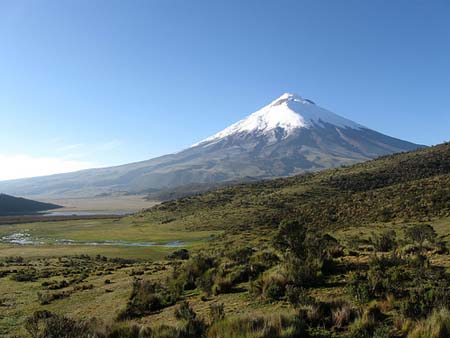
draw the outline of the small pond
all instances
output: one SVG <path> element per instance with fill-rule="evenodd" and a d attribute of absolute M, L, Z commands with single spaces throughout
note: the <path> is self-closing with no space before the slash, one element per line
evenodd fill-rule
<path fill-rule="evenodd" d="M 112 240 L 100 241 L 76 241 L 68 239 L 55 239 L 33 238 L 29 233 L 25 232 L 17 232 L 0 237 L 0 243 L 20 245 L 75 245 L 98 246 L 118 246 L 141 247 L 160 246 L 171 247 L 175 247 L 182 246 L 185 244 L 180 241 L 174 241 L 165 243 L 149 242 L 138 242 L 116 241 Z"/>

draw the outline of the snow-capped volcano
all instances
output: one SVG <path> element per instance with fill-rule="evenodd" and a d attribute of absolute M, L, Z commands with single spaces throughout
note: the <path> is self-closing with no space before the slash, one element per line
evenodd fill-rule
<path fill-rule="evenodd" d="M 284 176 L 352 164 L 388 154 L 416 149 L 421 146 L 382 134 L 333 113 L 317 105 L 312 101 L 293 94 L 286 93 L 254 113 L 214 135 L 180 152 L 140 162 L 114 167 L 88 170 L 72 173 L 12 181 L 0 182 L 0 191 L 14 195 L 31 196 L 60 196 L 69 197 L 92 196 L 120 192 L 135 193 L 195 184 L 248 180 Z"/>
<path fill-rule="evenodd" d="M 328 124 L 343 128 L 361 129 L 366 127 L 344 118 L 316 105 L 313 101 L 303 98 L 298 95 L 290 93 L 285 93 L 275 100 L 266 106 L 243 119 L 212 136 L 192 146 L 196 146 L 225 138 L 236 134 L 245 133 L 250 133 L 269 134 L 277 130 L 282 138 L 286 138 L 299 128 L 311 128 L 315 126 L 324 126 Z"/>

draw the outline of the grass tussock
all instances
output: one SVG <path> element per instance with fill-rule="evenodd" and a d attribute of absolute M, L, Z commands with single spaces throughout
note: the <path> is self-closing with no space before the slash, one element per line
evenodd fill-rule
<path fill-rule="evenodd" d="M 276 338 L 281 337 L 285 338 L 302 337 L 306 335 L 307 330 L 305 322 L 303 321 L 297 316 L 293 314 L 273 314 L 273 315 L 241 317 L 232 317 L 226 318 L 213 324 L 209 330 L 207 336 L 209 338 L 256 338 L 271 337 Z"/>
<path fill-rule="evenodd" d="M 441 310 L 436 310 L 428 317 L 424 320 L 418 322 L 412 331 L 406 338 L 445 338 L 450 337 L 450 311 L 447 309 L 439 309 Z"/>

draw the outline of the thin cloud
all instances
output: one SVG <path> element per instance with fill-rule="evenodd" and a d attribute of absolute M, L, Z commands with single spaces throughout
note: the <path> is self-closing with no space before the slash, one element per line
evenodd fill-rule
<path fill-rule="evenodd" d="M 58 152 L 66 152 L 75 150 L 80 149 L 86 146 L 85 145 L 84 143 L 78 143 L 76 144 L 71 144 L 63 146 L 60 147 L 55 150 Z"/>
<path fill-rule="evenodd" d="M 124 143 L 120 140 L 113 140 L 98 144 L 95 149 L 96 150 L 105 151 L 114 150 L 122 146 L 123 144 Z"/>
<path fill-rule="evenodd" d="M 123 145 L 123 141 L 114 139 L 108 141 L 97 143 L 90 144 L 84 143 L 80 143 L 64 145 L 57 148 L 56 151 L 58 153 L 58 157 L 61 156 L 65 159 L 81 160 L 95 156 L 99 153 L 103 153 L 117 150 L 119 148 Z"/>
<path fill-rule="evenodd" d="M 90 144 L 84 143 L 65 144 L 61 139 L 54 139 L 55 146 L 53 154 L 45 156 L 38 156 L 26 154 L 0 154 L 0 180 L 7 180 L 21 178 L 25 178 L 77 171 L 85 169 L 103 167 L 98 163 L 100 155 L 115 151 L 123 145 L 123 141 L 115 139 L 103 142 Z"/>
<path fill-rule="evenodd" d="M 0 180 L 6 180 L 48 175 L 59 173 L 64 173 L 71 172 L 94 167 L 96 166 L 95 164 L 87 161 L 70 160 L 54 157 L 34 157 L 26 154 L 10 155 L 4 155 L 0 154 Z"/>

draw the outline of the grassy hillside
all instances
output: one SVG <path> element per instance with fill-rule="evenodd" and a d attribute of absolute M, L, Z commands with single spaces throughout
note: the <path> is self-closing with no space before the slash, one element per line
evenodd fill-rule
<path fill-rule="evenodd" d="M 146 199 L 152 201 L 165 201 L 183 198 L 208 192 L 214 190 L 222 189 L 227 187 L 245 183 L 254 182 L 258 180 L 254 178 L 248 177 L 238 181 L 230 181 L 211 183 L 194 183 L 187 185 L 183 185 L 172 188 L 158 189 L 154 189 L 149 191 L 142 192 L 147 194 Z"/>
<path fill-rule="evenodd" d="M 4 194 L 0 194 L 0 215 L 23 214 L 31 213 L 41 211 L 53 209 L 60 208 L 60 206 L 53 204 L 49 203 L 45 203 L 27 199 L 15 197 Z"/>
<path fill-rule="evenodd" d="M 160 222 L 182 224 L 190 229 L 215 228 L 234 230 L 253 228 L 259 229 L 276 227 L 282 219 L 295 219 L 299 217 L 307 219 L 310 226 L 333 228 L 382 221 L 426 220 L 431 217 L 441 217 L 450 215 L 450 142 L 442 145 L 413 152 L 393 155 L 348 167 L 288 178 L 239 185 L 199 195 L 167 202 L 134 216 L 153 222 Z"/>

